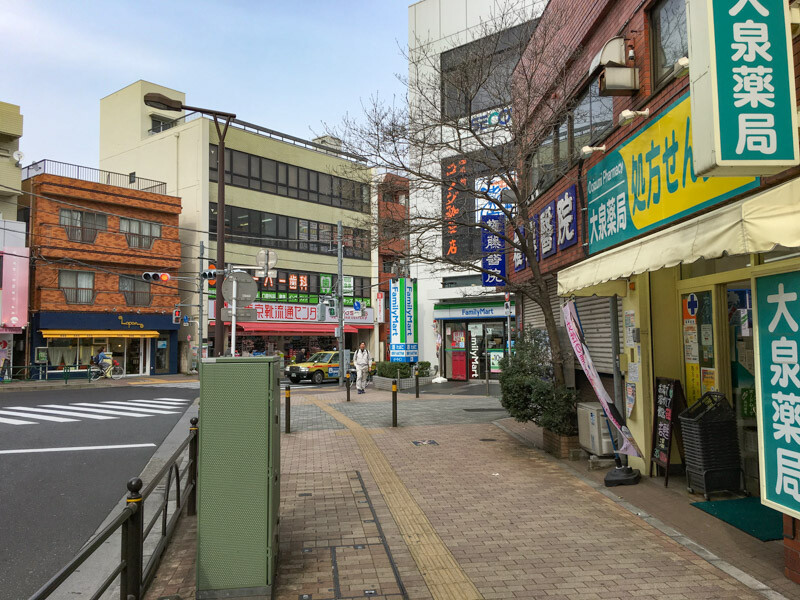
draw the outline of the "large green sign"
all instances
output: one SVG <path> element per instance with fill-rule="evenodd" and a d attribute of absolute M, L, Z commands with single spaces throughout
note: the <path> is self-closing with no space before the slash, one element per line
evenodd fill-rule
<path fill-rule="evenodd" d="M 758 367 L 757 373 L 760 471 L 762 503 L 800 518 L 800 365 L 798 361 L 798 344 L 800 337 L 800 272 L 794 272 L 756 278 L 756 295 Z"/>

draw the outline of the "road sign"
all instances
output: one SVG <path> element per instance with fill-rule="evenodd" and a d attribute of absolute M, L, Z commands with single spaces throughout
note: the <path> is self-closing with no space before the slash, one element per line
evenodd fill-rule
<path fill-rule="evenodd" d="M 250 305 L 257 297 L 258 291 L 258 287 L 252 276 L 244 272 L 237 271 L 232 273 L 225 278 L 222 285 L 222 294 L 224 298 L 230 302 L 233 300 L 233 281 L 237 281 L 236 301 L 243 306 Z"/>
<path fill-rule="evenodd" d="M 251 322 L 257 320 L 257 314 L 256 309 L 250 308 L 237 308 L 236 315 L 237 322 L 242 322 L 246 321 Z M 222 308 L 222 321 L 231 321 L 232 314 L 232 310 L 229 306 Z"/>
<path fill-rule="evenodd" d="M 353 305 L 353 309 L 356 311 L 360 311 L 362 307 L 362 303 L 360 301 L 356 300 L 354 300 Z"/>

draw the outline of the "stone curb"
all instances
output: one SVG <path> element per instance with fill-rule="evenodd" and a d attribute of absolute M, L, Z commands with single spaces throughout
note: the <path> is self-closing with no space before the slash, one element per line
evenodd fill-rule
<path fill-rule="evenodd" d="M 705 548 L 641 509 L 621 498 L 604 486 L 588 478 L 572 466 L 547 454 L 528 440 L 505 427 L 497 421 L 491 421 L 494 425 L 527 447 L 540 451 L 543 458 L 567 471 L 588 486 L 607 497 L 618 505 L 646 522 L 663 533 L 667 536 L 724 572 L 750 589 L 772 600 L 790 600 L 783 595 L 731 564 L 717 556 Z"/>

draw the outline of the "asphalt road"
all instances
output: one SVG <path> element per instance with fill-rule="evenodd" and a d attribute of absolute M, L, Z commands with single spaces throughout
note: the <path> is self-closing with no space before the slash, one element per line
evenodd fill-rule
<path fill-rule="evenodd" d="M 0 394 L 0 555 L 0 596 L 4 600 L 26 599 L 72 558 L 124 495 L 128 479 L 138 475 L 161 443 L 198 394 L 197 389 L 131 386 L 126 387 L 29 392 Z M 32 450 L 124 445 L 143 445 L 139 447 L 29 452 Z"/>

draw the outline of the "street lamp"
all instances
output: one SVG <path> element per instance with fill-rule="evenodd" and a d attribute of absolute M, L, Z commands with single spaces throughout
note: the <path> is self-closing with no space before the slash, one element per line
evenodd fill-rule
<path fill-rule="evenodd" d="M 217 213 L 217 251 L 216 264 L 220 270 L 224 269 L 225 261 L 224 247 L 225 243 L 225 137 L 231 120 L 236 118 L 236 114 L 185 105 L 181 102 L 158 93 L 147 93 L 144 97 L 144 103 L 153 108 L 168 111 L 177 111 L 186 110 L 203 114 L 213 117 L 219 140 L 217 158 L 218 184 Z M 224 327 L 221 316 L 222 309 L 221 294 L 221 279 L 219 279 L 216 288 L 214 342 L 214 352 L 216 356 L 222 356 L 225 336 Z M 220 119 L 224 119 L 224 128 L 220 129 Z M 202 338 L 199 342 L 202 349 Z"/>

